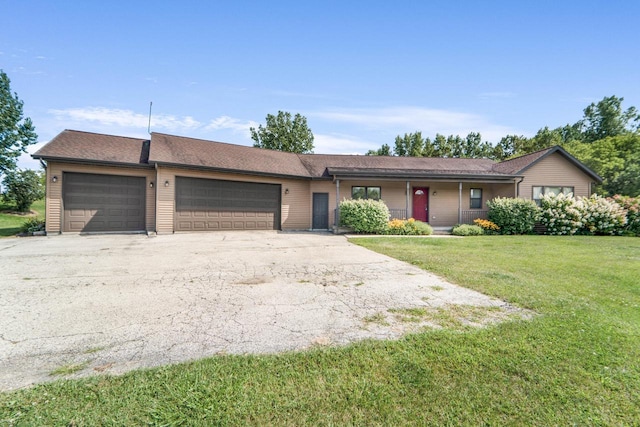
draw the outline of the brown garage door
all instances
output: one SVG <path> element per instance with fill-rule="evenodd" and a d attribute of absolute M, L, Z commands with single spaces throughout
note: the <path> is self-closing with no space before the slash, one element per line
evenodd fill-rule
<path fill-rule="evenodd" d="M 145 177 L 123 176 L 75 173 L 63 173 L 63 200 L 64 206 L 63 231 L 72 232 L 136 231 L 143 231 L 145 227 Z"/>
<path fill-rule="evenodd" d="M 176 202 L 175 231 L 249 230 L 268 230 L 279 229 L 280 223 L 280 185 L 181 177 L 176 177 Z"/>

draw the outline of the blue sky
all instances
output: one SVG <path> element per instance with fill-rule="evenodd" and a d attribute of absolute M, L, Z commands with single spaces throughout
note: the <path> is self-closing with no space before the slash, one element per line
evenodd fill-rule
<path fill-rule="evenodd" d="M 223 1 L 14 1 L 3 2 L 3 28 L 0 37 L 0 66 L 10 77 L 13 89 L 24 102 L 24 113 L 34 120 L 40 143 L 32 152 L 65 128 L 137 137 L 146 137 L 149 102 L 153 100 L 152 131 L 250 145 L 249 127 L 265 122 L 265 115 L 282 110 L 304 114 L 315 136 L 315 153 L 364 153 L 385 143 L 392 145 L 396 135 L 420 130 L 426 136 L 482 132 L 483 139 L 494 143 L 507 134 L 532 135 L 543 126 L 556 127 L 579 120 L 586 105 L 610 95 L 625 97 L 624 106 L 640 106 L 640 2 L 636 1 L 360 1 L 275 1 L 271 2 Z M 21 167 L 38 166 L 25 155 L 20 162 Z"/>

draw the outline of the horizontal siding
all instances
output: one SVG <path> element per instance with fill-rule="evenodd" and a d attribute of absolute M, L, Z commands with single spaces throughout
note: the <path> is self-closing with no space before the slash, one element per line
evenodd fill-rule
<path fill-rule="evenodd" d="M 155 184 L 153 189 L 149 184 L 155 181 L 155 171 L 152 169 L 145 169 L 127 168 L 111 166 L 87 165 L 50 161 L 47 165 L 46 202 L 46 231 L 51 234 L 61 232 L 62 227 L 63 203 L 62 197 L 63 175 L 64 172 L 86 173 L 110 175 L 140 176 L 146 178 L 145 213 L 145 225 L 147 231 L 155 231 Z M 53 183 L 51 180 L 53 176 L 57 176 L 57 182 Z"/>
<path fill-rule="evenodd" d="M 532 199 L 532 186 L 570 186 L 574 187 L 574 196 L 580 196 L 587 197 L 590 195 L 592 179 L 575 166 L 559 153 L 553 153 L 524 172 L 524 179 L 520 185 L 520 197 L 527 199 Z"/>
<path fill-rule="evenodd" d="M 205 171 L 183 169 L 168 167 L 158 167 L 158 233 L 170 233 L 174 232 L 175 196 L 175 176 L 198 178 L 227 180 L 234 181 L 278 184 L 282 185 L 281 202 L 281 229 L 286 230 L 302 230 L 311 228 L 311 217 L 308 208 L 310 204 L 309 187 L 309 180 L 284 179 Z M 170 182 L 168 186 L 163 185 L 166 181 Z M 285 194 L 287 188 L 289 193 Z"/>

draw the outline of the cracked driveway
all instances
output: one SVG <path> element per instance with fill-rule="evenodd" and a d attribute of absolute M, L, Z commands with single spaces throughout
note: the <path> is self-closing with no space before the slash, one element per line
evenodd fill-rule
<path fill-rule="evenodd" d="M 413 266 L 350 244 L 344 237 L 327 234 L 260 232 L 216 232 L 149 237 L 142 235 L 60 236 L 0 239 L 0 390 L 8 390 L 59 378 L 50 374 L 58 368 L 76 365 L 78 370 L 69 377 L 85 376 L 102 372 L 116 374 L 137 368 L 156 366 L 227 353 L 268 353 L 303 349 L 316 345 L 339 345 L 367 338 L 395 338 L 416 325 L 412 322 L 367 320 L 387 316 L 389 308 L 434 307 L 456 304 L 511 309 L 502 302 L 467 289 L 449 284 L 437 277 Z"/>

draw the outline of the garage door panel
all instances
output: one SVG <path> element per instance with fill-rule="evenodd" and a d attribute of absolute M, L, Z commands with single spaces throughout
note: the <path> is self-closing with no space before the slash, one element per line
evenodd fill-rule
<path fill-rule="evenodd" d="M 239 182 L 196 178 L 176 177 L 176 219 L 174 225 L 176 231 L 217 230 L 245 230 L 278 229 L 280 213 L 280 186 L 271 184 Z"/>
<path fill-rule="evenodd" d="M 143 231 L 145 227 L 145 177 L 139 177 L 76 173 L 63 173 L 63 200 L 64 206 L 63 231 L 83 232 L 100 231 Z"/>

